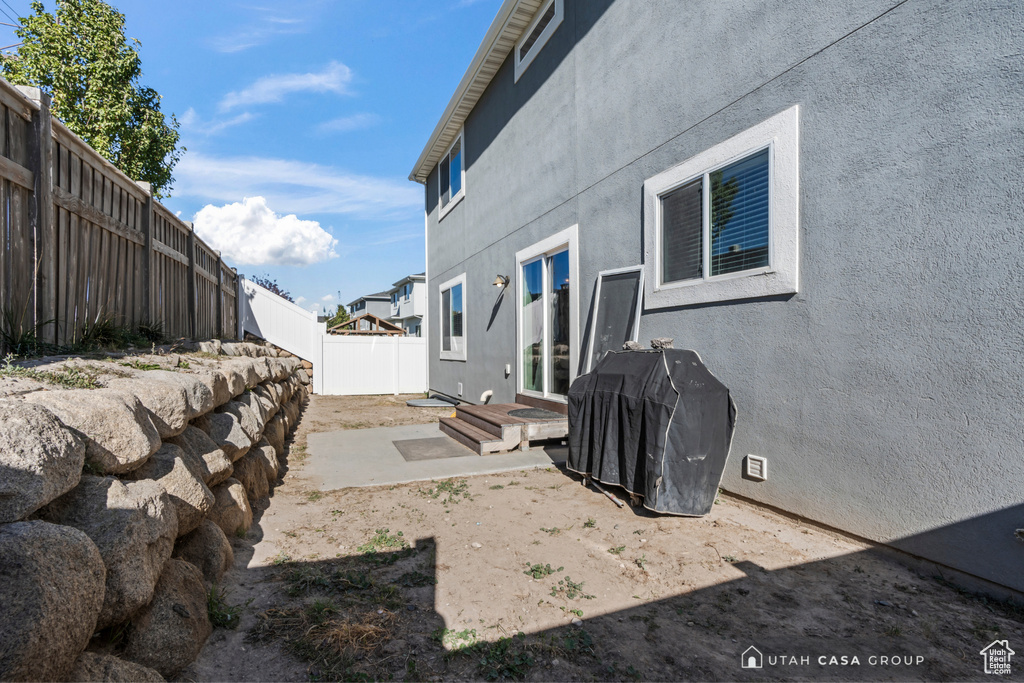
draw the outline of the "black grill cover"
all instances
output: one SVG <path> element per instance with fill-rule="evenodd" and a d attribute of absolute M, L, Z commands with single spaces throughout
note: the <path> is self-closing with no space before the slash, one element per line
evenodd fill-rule
<path fill-rule="evenodd" d="M 578 378 L 571 386 L 568 399 L 569 433 L 568 468 L 606 484 L 621 486 L 631 493 L 643 496 L 645 507 L 658 512 L 694 516 L 709 514 L 722 478 L 735 427 L 736 410 L 727 388 L 711 374 L 694 351 L 675 349 L 609 352 L 591 372 Z"/>

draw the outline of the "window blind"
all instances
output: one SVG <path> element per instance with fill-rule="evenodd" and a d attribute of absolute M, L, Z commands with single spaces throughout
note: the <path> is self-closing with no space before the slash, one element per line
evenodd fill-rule
<path fill-rule="evenodd" d="M 662 220 L 662 281 L 666 283 L 703 278 L 702 220 L 703 208 L 703 179 L 698 179 L 666 194 L 661 197 Z"/>

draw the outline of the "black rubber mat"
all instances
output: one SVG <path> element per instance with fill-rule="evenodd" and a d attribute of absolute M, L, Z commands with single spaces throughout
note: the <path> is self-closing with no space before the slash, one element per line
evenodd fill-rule
<path fill-rule="evenodd" d="M 468 455 L 474 455 L 474 453 L 450 438 L 442 436 L 442 437 L 399 440 L 391 441 L 407 462 L 442 459 L 454 457 L 464 457 Z"/>

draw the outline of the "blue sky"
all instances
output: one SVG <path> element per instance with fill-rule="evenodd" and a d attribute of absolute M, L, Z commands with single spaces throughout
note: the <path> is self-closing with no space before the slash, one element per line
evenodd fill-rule
<path fill-rule="evenodd" d="M 172 4 L 147 0 L 113 0 L 112 4 L 126 16 L 127 35 L 141 40 L 143 83 L 161 92 L 163 110 L 177 115 L 186 152 L 175 172 L 176 183 L 165 205 L 186 220 L 196 219 L 198 232 L 244 274 L 269 275 L 307 308 L 333 307 L 367 293 L 383 290 L 406 275 L 424 270 L 423 188 L 406 178 L 500 6 L 500 0 L 309 0 L 235 2 L 231 0 L 178 0 Z M 29 12 L 28 0 L 8 0 L 1 5 L 8 14 Z M 55 1 L 44 1 L 51 12 Z"/>

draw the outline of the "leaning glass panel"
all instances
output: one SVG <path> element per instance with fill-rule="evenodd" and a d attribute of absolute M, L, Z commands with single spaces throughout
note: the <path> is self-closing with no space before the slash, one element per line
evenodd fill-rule
<path fill-rule="evenodd" d="M 661 228 L 662 282 L 667 283 L 703 278 L 703 202 L 702 195 L 703 179 L 697 179 L 660 197 L 662 216 Z"/>
<path fill-rule="evenodd" d="M 710 274 L 714 276 L 769 266 L 769 150 L 765 150 L 710 174 L 711 192 L 711 260 Z"/>

